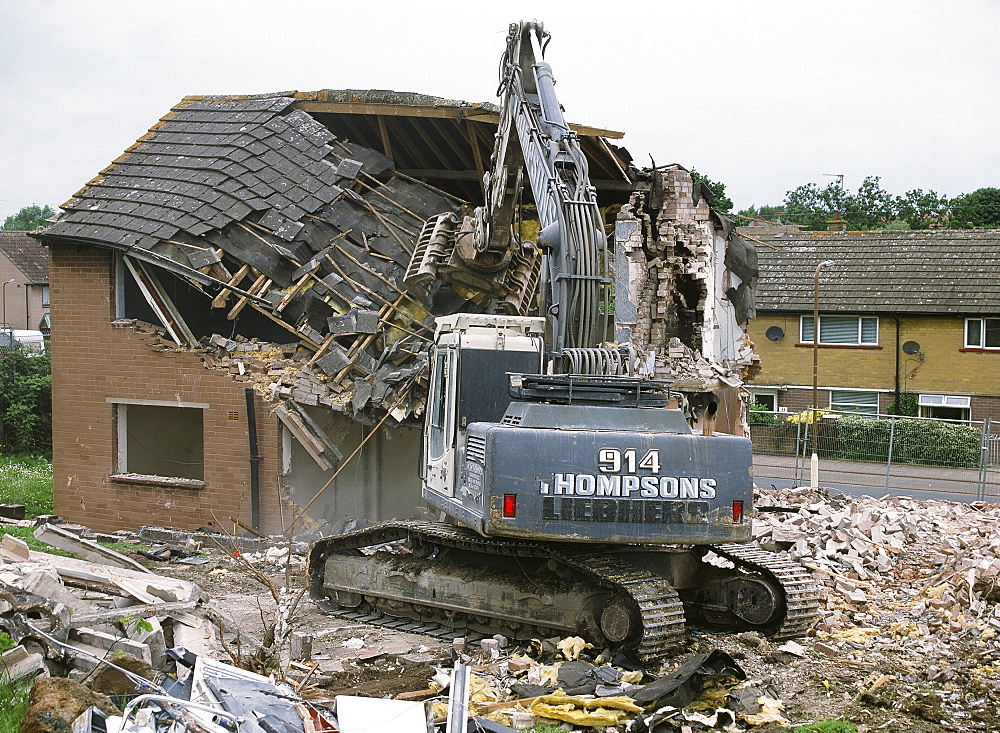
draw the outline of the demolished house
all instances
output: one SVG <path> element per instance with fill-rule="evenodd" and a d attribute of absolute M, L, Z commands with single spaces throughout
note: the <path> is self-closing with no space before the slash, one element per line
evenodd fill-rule
<path fill-rule="evenodd" d="M 330 91 L 243 96 L 187 97 L 64 205 L 57 222 L 37 236 L 51 250 L 54 500 L 57 514 L 103 532 L 153 523 L 184 529 L 241 526 L 266 533 L 325 525 L 324 534 L 384 518 L 413 516 L 420 504 L 417 470 L 433 317 L 460 312 L 531 313 L 537 302 L 525 284 L 538 275 L 538 250 L 524 246 L 524 258 L 494 273 L 470 272 L 458 252 L 447 253 L 431 283 L 407 276 L 425 221 L 442 213 L 467 214 L 483 201 L 483 174 L 488 171 L 500 111 L 495 107 L 390 91 Z M 671 380 L 688 398 L 695 423 L 707 411 L 722 432 L 743 432 L 742 379 L 756 359 L 745 337 L 746 319 L 753 316 L 754 252 L 709 205 L 707 190 L 678 165 L 637 172 L 625 150 L 607 143 L 622 134 L 576 126 L 615 248 L 615 332 L 607 340 L 631 345 L 636 373 Z M 533 207 L 525 200 L 512 218 L 530 242 Z"/>

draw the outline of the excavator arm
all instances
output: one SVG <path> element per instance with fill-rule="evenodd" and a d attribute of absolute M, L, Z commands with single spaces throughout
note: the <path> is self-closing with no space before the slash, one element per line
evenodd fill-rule
<path fill-rule="evenodd" d="M 485 204 L 461 222 L 454 214 L 444 214 L 428 222 L 420 236 L 405 282 L 411 286 L 429 286 L 442 281 L 482 285 L 488 280 L 505 284 L 496 293 L 510 313 L 524 315 L 536 308 L 547 321 L 548 358 L 556 372 L 621 374 L 628 367 L 618 351 L 599 348 L 607 334 L 608 252 L 596 192 L 589 179 L 588 163 L 576 134 L 566 122 L 555 92 L 555 82 L 550 65 L 543 60 L 543 51 L 549 37 L 538 21 L 511 23 L 500 74 L 501 114 L 489 171 L 484 175 Z M 541 226 L 536 243 L 522 242 L 516 219 L 526 176 Z"/>
<path fill-rule="evenodd" d="M 558 361 L 566 348 L 595 348 L 603 341 L 606 323 L 601 303 L 607 257 L 603 225 L 594 187 L 589 180 L 588 164 L 575 133 L 567 124 L 555 92 L 555 81 L 551 67 L 543 58 L 543 51 L 549 37 L 539 22 L 512 23 L 501 67 L 502 113 L 490 171 L 486 176 L 487 201 L 480 250 L 500 250 L 509 246 L 514 233 L 508 222 L 518 190 L 522 160 L 538 213 L 541 228 L 537 244 L 544 254 L 540 284 L 540 312 L 547 317 L 551 333 L 551 355 Z M 517 134 L 520 156 L 511 150 L 512 127 Z"/>

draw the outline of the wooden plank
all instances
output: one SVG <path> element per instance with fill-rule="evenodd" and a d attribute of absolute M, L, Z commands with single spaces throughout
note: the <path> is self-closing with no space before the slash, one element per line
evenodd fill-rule
<path fill-rule="evenodd" d="M 211 306 L 213 308 L 220 308 L 225 307 L 231 292 L 230 288 L 234 288 L 250 273 L 251 269 L 250 265 L 244 264 L 229 280 L 226 285 L 213 300 Z"/>
<path fill-rule="evenodd" d="M 331 114 L 379 115 L 386 116 L 436 118 L 446 118 L 462 120 L 470 120 L 495 124 L 499 124 L 499 113 L 473 107 L 456 107 L 407 105 L 397 104 L 378 104 L 359 102 L 328 102 L 304 100 L 295 103 L 293 106 L 304 111 Z M 624 138 L 624 132 L 593 127 L 569 122 L 569 127 L 580 135 L 591 137 L 602 137 L 614 139 Z"/>
<path fill-rule="evenodd" d="M 380 136 L 382 141 L 383 153 L 386 157 L 392 159 L 393 157 L 386 124 L 384 116 L 378 115 L 377 119 Z"/>
<path fill-rule="evenodd" d="M 227 320 L 234 320 L 250 300 L 249 296 L 243 296 L 236 303 L 227 315 Z M 256 294 L 262 287 L 266 283 L 271 283 L 266 275 L 261 274 L 247 292 L 251 294 Z"/>

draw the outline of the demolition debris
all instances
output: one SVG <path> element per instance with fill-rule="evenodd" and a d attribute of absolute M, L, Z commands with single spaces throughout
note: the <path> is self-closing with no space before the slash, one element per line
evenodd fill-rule
<path fill-rule="evenodd" d="M 31 717 L 50 721 L 55 709 L 80 730 L 111 730 L 124 712 L 133 731 L 145 720 L 155 730 L 168 730 L 162 711 L 173 712 L 176 731 L 197 729 L 208 718 L 238 720 L 239 729 L 318 730 L 359 730 L 358 716 L 371 723 L 401 715 L 396 731 L 427 731 L 427 716 L 442 731 L 458 705 L 485 730 L 525 729 L 539 722 L 579 730 L 639 731 L 736 730 L 838 717 L 884 731 L 994 729 L 1000 700 L 1000 507 L 892 497 L 831 497 L 821 490 L 758 491 L 756 505 L 769 509 L 755 517 L 759 544 L 809 565 L 823 588 L 825 611 L 812 637 L 776 644 L 754 633 L 719 636 L 696 628 L 680 650 L 659 669 L 646 669 L 573 638 L 521 642 L 469 633 L 452 641 L 405 635 L 355 622 L 327 628 L 286 618 L 278 676 L 242 670 L 235 660 L 252 667 L 262 630 L 235 626 L 254 590 L 243 584 L 227 609 L 201 589 L 258 572 L 281 578 L 290 562 L 298 579 L 306 547 L 259 539 L 248 542 L 244 551 L 199 548 L 210 536 L 148 528 L 133 537 L 160 538 L 152 554 L 173 546 L 170 559 L 154 561 L 167 575 L 117 566 L 112 551 L 93 562 L 32 551 L 8 534 L 0 545 L 0 629 L 18 643 L 3 653 L 3 668 L 9 680 L 36 680 Z M 47 523 L 35 531 L 80 552 L 93 550 L 85 528 Z M 183 554 L 200 551 L 207 564 L 185 565 Z M 296 591 L 277 593 L 286 610 Z M 468 700 L 453 693 L 455 684 L 466 687 Z M 240 642 L 251 650 L 231 654 Z"/>

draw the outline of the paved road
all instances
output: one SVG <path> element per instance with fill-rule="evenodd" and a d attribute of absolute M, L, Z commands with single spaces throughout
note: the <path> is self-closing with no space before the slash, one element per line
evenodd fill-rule
<path fill-rule="evenodd" d="M 869 495 L 879 497 L 887 494 L 911 496 L 920 499 L 943 499 L 962 502 L 976 502 L 979 477 L 979 469 L 954 469 L 938 467 L 905 465 L 901 464 L 893 466 L 887 483 L 885 464 L 834 460 L 820 460 L 820 485 L 853 496 Z M 801 481 L 796 480 L 795 458 L 754 454 L 754 472 L 756 484 L 763 487 L 785 488 L 809 483 L 808 461 L 800 473 Z M 987 473 L 985 487 L 985 500 L 1000 501 L 1000 469 L 994 468 Z"/>

